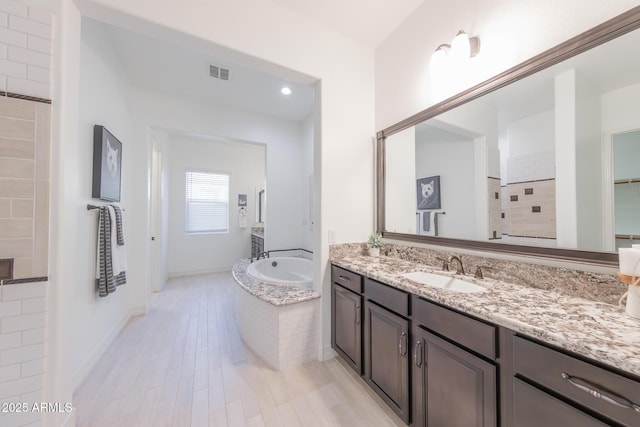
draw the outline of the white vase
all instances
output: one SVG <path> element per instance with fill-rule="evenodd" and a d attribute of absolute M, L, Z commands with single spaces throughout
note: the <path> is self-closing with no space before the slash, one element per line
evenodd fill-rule
<path fill-rule="evenodd" d="M 627 297 L 626 309 L 626 313 L 631 316 L 635 318 L 640 318 L 640 286 L 629 285 L 629 289 Z"/>
<path fill-rule="evenodd" d="M 380 253 L 380 248 L 376 248 L 370 247 L 369 250 L 369 256 L 376 257 L 378 257 Z"/>

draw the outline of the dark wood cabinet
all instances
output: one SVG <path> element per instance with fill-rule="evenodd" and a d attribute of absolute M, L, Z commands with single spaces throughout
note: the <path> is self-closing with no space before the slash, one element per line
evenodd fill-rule
<path fill-rule="evenodd" d="M 549 427 L 553 426 L 582 427 L 603 427 L 609 425 L 601 422 L 568 404 L 516 378 L 513 383 L 513 414 L 514 426 L 521 427 Z"/>
<path fill-rule="evenodd" d="M 362 297 L 338 285 L 334 284 L 332 289 L 333 297 L 333 343 L 333 347 L 358 374 L 362 374 L 362 342 L 361 313 Z"/>
<path fill-rule="evenodd" d="M 259 257 L 257 256 L 264 251 L 264 237 L 256 235 L 257 234 L 251 234 L 251 257 L 255 259 L 255 258 Z"/>
<path fill-rule="evenodd" d="M 372 388 L 405 423 L 409 422 L 410 411 L 409 390 L 409 324 L 408 320 L 378 305 L 368 299 L 365 303 L 365 380 Z"/>
<path fill-rule="evenodd" d="M 361 294 L 362 283 L 362 277 L 346 270 L 334 266 L 332 270 L 332 348 L 361 376 L 363 372 L 362 359 L 362 306 L 363 298 Z"/>
<path fill-rule="evenodd" d="M 640 426 L 640 378 L 473 316 L 333 265 L 332 270 L 332 346 L 338 353 L 403 421 L 416 427 L 483 427 L 618 426 L 623 427 Z"/>
<path fill-rule="evenodd" d="M 417 325 L 413 329 L 414 344 L 413 355 L 413 426 L 461 427 L 488 427 L 497 425 L 496 382 L 496 366 L 469 352 L 438 337 Z"/>
<path fill-rule="evenodd" d="M 513 381 L 513 417 L 515 426 L 525 425 L 529 426 L 546 424 L 524 424 L 523 420 L 530 412 L 527 404 L 543 406 L 543 402 L 551 402 L 546 410 L 549 415 L 568 420 L 586 420 L 572 423 L 561 423 L 556 425 L 596 426 L 605 425 L 640 426 L 640 379 L 625 376 L 551 346 L 537 342 L 522 336 L 513 336 L 513 370 L 516 377 Z"/>

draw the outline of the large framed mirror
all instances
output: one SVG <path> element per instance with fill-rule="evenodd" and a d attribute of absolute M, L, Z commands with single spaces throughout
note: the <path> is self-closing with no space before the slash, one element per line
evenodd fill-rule
<path fill-rule="evenodd" d="M 385 237 L 407 241 L 560 259 L 610 266 L 618 264 L 617 249 L 640 242 L 640 53 L 640 6 L 629 11 L 466 91 L 446 100 L 378 133 L 377 227 Z"/>

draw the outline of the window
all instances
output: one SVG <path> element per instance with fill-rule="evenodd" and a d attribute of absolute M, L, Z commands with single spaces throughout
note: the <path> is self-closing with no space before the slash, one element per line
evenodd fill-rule
<path fill-rule="evenodd" d="M 229 231 L 229 175 L 213 173 L 188 171 L 186 173 L 186 218 L 185 231 L 188 233 L 225 233 Z"/>

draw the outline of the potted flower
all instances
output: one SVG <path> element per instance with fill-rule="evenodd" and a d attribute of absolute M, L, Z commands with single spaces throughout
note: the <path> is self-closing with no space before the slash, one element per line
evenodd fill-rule
<path fill-rule="evenodd" d="M 382 236 L 380 233 L 375 232 L 370 235 L 368 239 L 367 244 L 369 248 L 369 255 L 375 257 L 379 256 L 380 249 L 383 245 Z"/>

